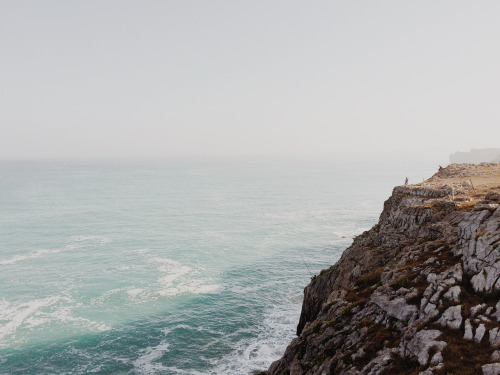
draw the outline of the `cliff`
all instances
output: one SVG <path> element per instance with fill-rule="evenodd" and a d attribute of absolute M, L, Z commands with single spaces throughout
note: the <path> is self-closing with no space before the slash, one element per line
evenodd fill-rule
<path fill-rule="evenodd" d="M 500 374 L 500 164 L 452 164 L 421 184 L 395 187 L 391 197 L 387 200 L 377 225 L 357 237 L 335 265 L 315 276 L 304 290 L 304 300 L 296 338 L 291 342 L 282 358 L 272 364 L 265 375 L 330 374 Z"/>
<path fill-rule="evenodd" d="M 473 149 L 469 152 L 457 152 L 451 155 L 450 156 L 450 163 L 470 163 L 493 162 L 497 163 L 500 162 L 500 148 L 490 148 L 488 149 Z"/>

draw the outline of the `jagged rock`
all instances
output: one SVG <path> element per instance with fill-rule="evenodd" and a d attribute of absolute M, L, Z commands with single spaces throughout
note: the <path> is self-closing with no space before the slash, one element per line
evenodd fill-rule
<path fill-rule="evenodd" d="M 465 328 L 464 339 L 470 341 L 473 339 L 474 335 L 473 336 L 472 326 L 470 322 L 470 319 L 466 319 L 465 324 Z"/>
<path fill-rule="evenodd" d="M 491 320 L 484 315 L 480 314 L 482 315 L 478 315 L 477 319 L 475 320 L 485 322 L 490 322 Z"/>
<path fill-rule="evenodd" d="M 484 324 L 480 324 L 476 331 L 474 338 L 474 340 L 476 343 L 480 343 L 482 340 L 486 331 L 485 325 Z"/>
<path fill-rule="evenodd" d="M 390 295 L 384 294 L 378 290 L 372 294 L 371 298 L 371 302 L 375 304 L 388 315 L 404 322 L 411 320 L 415 318 L 418 310 L 416 306 L 412 305 L 408 305 L 404 297 L 397 297 L 391 300 Z"/>
<path fill-rule="evenodd" d="M 500 334 L 499 329 L 497 326 L 489 331 L 489 341 L 491 346 L 495 348 L 497 348 L 499 345 L 500 347 Z"/>
<path fill-rule="evenodd" d="M 471 282 L 475 291 L 478 292 L 489 292 L 494 288 L 495 284 L 500 278 L 500 261 L 492 265 L 484 267 L 480 272 L 472 277 Z"/>
<path fill-rule="evenodd" d="M 479 312 L 485 308 L 487 306 L 484 304 L 479 304 L 481 305 L 477 305 L 471 308 L 470 315 L 472 317 L 473 317 Z"/>
<path fill-rule="evenodd" d="M 444 291 L 444 287 L 440 285 L 437 288 L 436 292 L 433 294 L 429 300 L 429 302 L 436 305 L 438 302 L 440 298 L 443 291 Z"/>
<path fill-rule="evenodd" d="M 457 329 L 461 326 L 462 320 L 461 310 L 462 306 L 460 305 L 456 305 L 458 306 L 454 306 L 450 307 L 446 310 L 438 321 L 438 323 L 442 325 L 444 327 L 448 327 L 452 329 Z"/>
<path fill-rule="evenodd" d="M 433 318 L 439 315 L 439 312 L 436 305 L 431 303 L 427 303 L 424 309 L 420 311 L 420 318 L 423 320 L 428 320 Z"/>
<path fill-rule="evenodd" d="M 500 360 L 500 351 L 496 350 L 492 353 L 492 354 L 490 358 L 492 361 L 496 361 Z"/>
<path fill-rule="evenodd" d="M 477 211 L 487 210 L 491 212 L 494 212 L 499 206 L 499 204 L 497 203 L 491 203 L 483 202 L 479 202 L 474 206 L 474 210 Z"/>
<path fill-rule="evenodd" d="M 358 360 L 364 357 L 366 354 L 363 348 L 359 348 L 357 352 L 351 355 L 351 359 L 354 361 Z"/>
<path fill-rule="evenodd" d="M 373 375 L 380 374 L 387 366 L 392 360 L 393 352 L 389 349 L 384 349 L 378 353 L 377 357 L 371 361 L 369 364 L 364 367 L 360 374 L 367 375 Z"/>
<path fill-rule="evenodd" d="M 442 369 L 444 365 L 445 364 L 441 363 L 437 365 L 432 367 L 429 367 L 427 370 L 419 372 L 419 374 L 417 375 L 434 375 L 438 373 Z"/>
<path fill-rule="evenodd" d="M 442 352 L 438 352 L 434 354 L 430 361 L 430 364 L 433 366 L 435 366 L 443 362 L 443 357 L 441 353 Z"/>
<path fill-rule="evenodd" d="M 500 364 L 498 363 L 494 363 L 492 364 L 487 364 L 482 366 L 483 375 L 500 375 Z"/>
<path fill-rule="evenodd" d="M 304 372 L 300 365 L 301 364 L 295 363 L 291 365 L 290 370 L 290 375 L 303 375 Z"/>
<path fill-rule="evenodd" d="M 447 344 L 443 341 L 437 341 L 436 339 L 442 335 L 441 331 L 437 330 L 422 330 L 417 332 L 410 342 L 406 346 L 403 350 L 403 353 L 412 355 L 416 357 L 420 365 L 424 366 L 428 364 L 429 360 L 429 351 L 431 348 L 435 348 L 439 351 L 442 351 Z"/>
<path fill-rule="evenodd" d="M 425 261 L 424 264 L 429 265 L 427 264 L 432 264 L 436 263 L 437 259 L 436 257 L 431 257 Z"/>
<path fill-rule="evenodd" d="M 495 313 L 494 311 L 493 315 L 499 323 L 500 321 L 500 300 L 495 306 Z"/>
<path fill-rule="evenodd" d="M 485 197 L 485 200 L 488 201 L 500 202 L 500 192 L 494 191 L 492 190 L 487 193 Z"/>
<path fill-rule="evenodd" d="M 407 302 L 410 300 L 412 300 L 417 297 L 418 297 L 419 293 L 417 288 L 411 288 L 405 295 L 404 293 L 404 297 Z"/>
<path fill-rule="evenodd" d="M 453 302 L 457 303 L 459 302 L 459 298 L 461 291 L 460 287 L 458 286 L 452 286 L 443 296 L 443 297 Z"/>

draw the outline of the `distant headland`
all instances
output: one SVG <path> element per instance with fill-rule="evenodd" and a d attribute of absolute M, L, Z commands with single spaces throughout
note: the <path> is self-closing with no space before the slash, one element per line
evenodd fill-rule
<path fill-rule="evenodd" d="M 473 149 L 469 152 L 456 152 L 450 156 L 450 163 L 472 163 L 493 162 L 500 163 L 500 148 L 488 148 L 486 149 Z"/>

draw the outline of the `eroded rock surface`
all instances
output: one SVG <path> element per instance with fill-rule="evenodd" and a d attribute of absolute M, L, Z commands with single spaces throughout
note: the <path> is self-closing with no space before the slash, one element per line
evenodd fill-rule
<path fill-rule="evenodd" d="M 423 184 L 396 187 L 391 197 L 386 201 L 378 225 L 358 236 L 336 264 L 313 278 L 304 291 L 304 301 L 297 331 L 298 337 L 292 341 L 281 359 L 273 363 L 266 373 L 270 375 L 299 374 L 466 374 L 500 374 L 500 303 L 500 164 L 487 163 L 479 165 L 453 165 L 442 169 Z"/>

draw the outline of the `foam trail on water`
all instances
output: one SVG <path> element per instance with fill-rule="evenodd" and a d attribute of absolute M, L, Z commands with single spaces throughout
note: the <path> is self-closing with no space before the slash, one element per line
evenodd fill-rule
<path fill-rule="evenodd" d="M 17 263 L 23 261 L 42 257 L 48 254 L 54 254 L 76 249 L 82 247 L 78 245 L 69 245 L 59 249 L 44 249 L 22 255 L 17 255 L 7 259 L 0 260 L 0 265 L 9 265 Z"/>
<path fill-rule="evenodd" d="M 203 294 L 214 293 L 218 291 L 220 287 L 218 284 L 213 284 L 209 278 L 199 277 L 200 273 L 200 269 L 182 265 L 180 262 L 166 258 L 155 257 L 150 259 L 150 262 L 157 264 L 157 270 L 164 274 L 157 281 L 158 288 L 157 292 L 161 297 L 174 296 L 180 294 Z"/>
<path fill-rule="evenodd" d="M 16 255 L 10 258 L 6 259 L 0 259 L 0 265 L 9 265 L 24 261 L 43 257 L 43 256 L 51 254 L 55 254 L 67 251 L 78 249 L 89 245 L 88 242 L 94 243 L 100 245 L 110 243 L 111 241 L 109 238 L 100 236 L 79 236 L 77 237 L 72 237 L 71 240 L 76 242 L 79 244 L 70 244 L 66 246 L 60 248 L 54 249 L 43 249 L 32 252 L 25 254 Z"/>
<path fill-rule="evenodd" d="M 110 329 L 110 327 L 103 323 L 93 321 L 83 317 L 73 316 L 73 309 L 80 306 L 73 299 L 67 296 L 56 295 L 40 299 L 37 299 L 21 303 L 11 303 L 5 300 L 0 301 L 0 348 L 6 348 L 19 341 L 24 341 L 23 336 L 31 337 L 35 331 L 33 329 L 40 327 L 50 328 L 53 323 L 69 325 L 76 327 L 85 332 L 102 332 Z M 17 333 L 20 329 L 24 332 L 18 337 Z"/>
<path fill-rule="evenodd" d="M 0 322 L 6 322 L 0 326 L 0 347 L 3 346 L 2 341 L 6 336 L 14 334 L 16 331 L 30 315 L 45 307 L 52 305 L 61 299 L 58 297 L 50 297 L 48 298 L 36 300 L 29 303 L 24 303 L 17 306 L 11 304 L 4 300 L 0 304 Z"/>
<path fill-rule="evenodd" d="M 169 345 L 166 341 L 162 341 L 156 346 L 147 348 L 141 351 L 143 354 L 137 359 L 133 363 L 135 369 L 137 373 L 146 375 L 158 373 L 167 369 L 167 368 L 157 361 L 162 358 L 165 353 L 169 351 Z"/>

